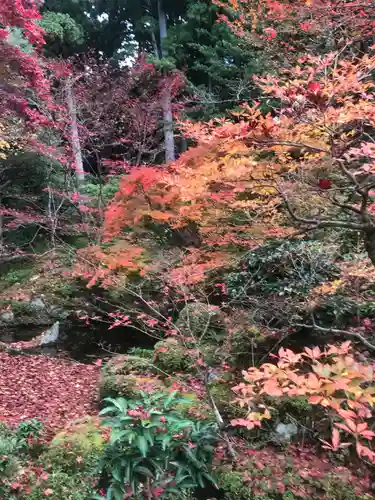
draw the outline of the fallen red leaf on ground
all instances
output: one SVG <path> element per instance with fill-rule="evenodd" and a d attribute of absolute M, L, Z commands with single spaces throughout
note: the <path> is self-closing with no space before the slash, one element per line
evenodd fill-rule
<path fill-rule="evenodd" d="M 98 395 L 98 382 L 100 370 L 97 366 L 87 365 L 64 359 L 50 358 L 40 355 L 35 356 L 13 355 L 0 351 L 0 419 L 11 425 L 15 425 L 24 420 L 36 417 L 45 423 L 47 434 L 51 434 L 65 427 L 67 423 L 84 416 L 97 413 Z"/>

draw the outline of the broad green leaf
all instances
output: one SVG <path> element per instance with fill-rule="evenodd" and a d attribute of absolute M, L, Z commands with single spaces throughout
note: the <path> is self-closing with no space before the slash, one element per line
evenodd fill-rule
<path fill-rule="evenodd" d="M 124 496 L 124 492 L 123 488 L 119 485 L 114 485 L 112 490 L 113 498 L 116 500 L 123 500 Z"/>
<path fill-rule="evenodd" d="M 218 488 L 217 481 L 214 477 L 214 476 L 210 474 L 207 472 L 202 472 L 203 476 L 217 488 Z"/>
<path fill-rule="evenodd" d="M 139 472 L 139 473 L 151 478 L 154 478 L 154 475 L 151 470 L 146 467 L 142 466 L 138 466 L 134 468 L 134 472 Z"/>
<path fill-rule="evenodd" d="M 167 445 L 171 442 L 172 437 L 168 435 L 165 436 L 164 435 L 161 441 L 163 451 L 164 450 L 165 450 Z"/>
<path fill-rule="evenodd" d="M 122 438 L 126 438 L 132 431 L 128 430 L 120 430 L 116 429 L 112 431 L 110 437 L 110 443 L 112 444 Z"/>
<path fill-rule="evenodd" d="M 116 408 L 113 406 L 108 406 L 106 407 L 98 413 L 100 414 L 98 415 L 104 415 L 112 412 L 112 413 L 116 411 Z"/>
<path fill-rule="evenodd" d="M 148 462 L 152 464 L 155 470 L 157 470 L 159 472 L 163 472 L 163 470 L 159 463 L 156 460 L 152 459 L 148 459 Z"/>
<path fill-rule="evenodd" d="M 203 488 L 204 488 L 204 482 L 200 473 L 199 472 L 196 476 L 197 481 L 200 487 Z"/>
<path fill-rule="evenodd" d="M 120 465 L 115 465 L 117 466 L 113 466 L 111 470 L 112 476 L 114 479 L 120 483 L 123 482 L 123 477 L 121 467 Z"/>
<path fill-rule="evenodd" d="M 148 446 L 147 441 L 144 436 L 137 436 L 135 443 L 138 448 L 140 451 L 143 457 L 146 457 L 148 449 Z"/>
<path fill-rule="evenodd" d="M 145 429 L 143 434 L 145 438 L 152 447 L 154 444 L 154 439 L 152 434 L 150 430 L 148 429 L 149 428 Z"/>
<path fill-rule="evenodd" d="M 177 395 L 178 391 L 174 391 L 169 394 L 169 395 L 166 399 L 164 403 L 164 408 L 168 408 L 168 407 L 173 400 L 174 400 L 176 395 Z"/>

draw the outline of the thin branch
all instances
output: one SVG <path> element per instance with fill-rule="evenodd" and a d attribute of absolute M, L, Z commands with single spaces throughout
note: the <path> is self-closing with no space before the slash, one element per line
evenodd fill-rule
<path fill-rule="evenodd" d="M 373 227 L 369 224 L 342 221 L 328 220 L 324 220 L 306 219 L 298 216 L 291 207 L 290 202 L 285 195 L 285 194 L 280 191 L 279 192 L 284 201 L 287 210 L 289 214 L 295 221 L 299 223 L 308 225 L 313 226 L 312 229 L 317 229 L 331 227 L 344 228 L 362 231 L 368 231 Z"/>
<path fill-rule="evenodd" d="M 326 328 L 318 325 L 314 322 L 312 325 L 304 324 L 299 324 L 297 323 L 293 326 L 299 327 L 306 328 L 318 331 L 324 333 L 331 333 L 335 335 L 342 335 L 342 336 L 354 338 L 358 340 L 365 346 L 370 350 L 375 351 L 375 346 L 366 340 L 360 333 L 351 331 L 338 329 L 334 328 Z"/>
<path fill-rule="evenodd" d="M 288 141 L 282 141 L 274 140 L 266 141 L 258 139 L 251 137 L 249 137 L 249 141 L 250 140 L 254 143 L 264 146 L 283 146 L 294 147 L 302 149 L 306 149 L 313 152 L 330 154 L 330 151 L 326 149 L 318 148 L 307 144 L 299 143 Z"/>

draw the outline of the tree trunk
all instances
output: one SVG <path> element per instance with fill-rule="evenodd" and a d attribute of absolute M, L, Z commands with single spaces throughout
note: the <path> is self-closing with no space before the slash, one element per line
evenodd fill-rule
<path fill-rule="evenodd" d="M 367 252 L 369 258 L 374 266 L 375 266 L 375 228 L 371 231 L 369 231 L 365 233 L 364 240 L 365 248 Z"/>
<path fill-rule="evenodd" d="M 166 163 L 170 162 L 175 160 L 175 145 L 173 127 L 173 120 L 171 96 L 170 90 L 168 88 L 162 98 L 162 104 L 164 124 L 165 150 L 165 159 Z M 158 13 L 159 21 L 160 43 L 160 51 L 161 57 L 165 57 L 167 54 L 164 46 L 163 45 L 167 35 L 167 19 L 162 3 L 163 0 L 158 0 Z"/>
<path fill-rule="evenodd" d="M 66 88 L 67 100 L 67 105 L 69 114 L 70 126 L 70 135 L 71 143 L 73 154 L 75 174 L 78 188 L 84 183 L 85 179 L 85 175 L 83 166 L 83 162 L 82 153 L 77 123 L 77 115 L 76 104 L 74 95 L 73 82 L 71 77 L 69 77 Z"/>

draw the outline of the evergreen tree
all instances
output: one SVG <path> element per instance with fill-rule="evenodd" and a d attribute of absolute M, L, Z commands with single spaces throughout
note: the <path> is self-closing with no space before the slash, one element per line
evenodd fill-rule
<path fill-rule="evenodd" d="M 222 113 L 245 101 L 249 101 L 257 95 L 255 88 L 252 82 L 252 75 L 262 73 L 265 69 L 266 65 L 260 50 L 255 47 L 251 50 L 237 37 L 232 33 L 226 24 L 217 22 L 218 7 L 212 4 L 210 0 L 188 0 L 187 9 L 183 21 L 170 28 L 168 35 L 168 52 L 172 57 L 177 68 L 184 70 L 191 85 L 193 92 L 199 96 L 200 111 L 197 116 L 206 118 Z"/>

